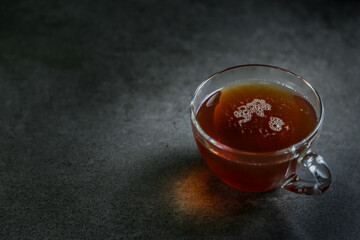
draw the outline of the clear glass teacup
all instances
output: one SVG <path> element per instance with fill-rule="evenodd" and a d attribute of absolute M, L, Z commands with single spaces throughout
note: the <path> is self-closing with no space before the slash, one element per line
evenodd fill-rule
<path fill-rule="evenodd" d="M 285 69 L 274 66 L 255 64 L 230 67 L 211 76 L 199 85 L 192 98 L 190 106 L 191 123 L 194 137 L 199 150 L 203 158 L 211 170 L 226 183 L 240 190 L 254 192 L 264 192 L 280 187 L 293 192 L 311 195 L 319 195 L 326 191 L 331 184 L 331 172 L 322 157 L 313 151 L 320 134 L 324 117 L 324 110 L 322 102 L 318 93 L 305 79 Z M 282 86 L 294 92 L 306 100 L 314 110 L 315 121 L 314 126 L 308 134 L 298 141 L 284 148 L 268 151 L 248 151 L 230 146 L 212 135 L 198 122 L 197 115 L 202 105 L 218 92 L 228 87 L 247 83 L 248 85 L 261 83 Z M 251 114 L 260 116 L 265 119 L 267 111 L 272 107 L 263 100 L 255 99 L 242 106 L 238 107 L 231 119 L 240 119 L 238 128 L 244 126 L 250 122 Z M 284 123 L 280 120 L 269 127 L 276 127 L 265 131 L 277 133 Z M 303 179 L 298 173 L 306 171 L 312 177 Z"/>

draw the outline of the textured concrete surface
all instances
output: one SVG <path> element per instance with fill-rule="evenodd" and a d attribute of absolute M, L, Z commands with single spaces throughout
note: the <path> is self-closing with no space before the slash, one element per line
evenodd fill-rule
<path fill-rule="evenodd" d="M 360 27 L 359 3 L 347 1 L 81 1 L 1 1 L 0 13 L 0 239 L 252 239 L 359 239 L 360 233 L 359 169 L 360 165 L 360 107 Z M 320 198 L 297 195 L 281 189 L 261 194 L 243 193 L 225 185 L 208 170 L 197 150 L 190 129 L 188 105 L 192 94 L 199 83 L 211 74 L 227 67 L 247 63 L 263 63 L 284 67 L 305 77 L 315 86 L 324 100 L 326 115 L 323 131 L 317 150 L 326 160 L 333 172 L 333 187 Z"/>

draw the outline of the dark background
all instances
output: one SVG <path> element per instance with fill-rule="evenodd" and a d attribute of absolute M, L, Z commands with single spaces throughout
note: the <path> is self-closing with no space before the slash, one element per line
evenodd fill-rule
<path fill-rule="evenodd" d="M 224 239 L 360 239 L 360 195 L 359 184 L 360 130 L 359 126 L 360 110 L 360 4 L 349 1 L 1 1 L 0 6 L 0 239 L 11 239 Z M 325 107 L 325 119 L 322 135 L 317 150 L 329 164 L 333 175 L 333 185 L 323 196 L 313 197 L 298 195 L 280 189 L 261 194 L 243 193 L 224 184 L 207 169 L 194 143 L 189 122 L 189 101 L 197 85 L 208 76 L 227 67 L 249 63 L 260 63 L 281 66 L 297 73 L 309 80 L 322 96 Z"/>

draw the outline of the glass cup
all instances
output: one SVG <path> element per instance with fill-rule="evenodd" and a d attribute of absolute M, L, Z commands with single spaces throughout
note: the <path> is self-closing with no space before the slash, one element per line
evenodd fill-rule
<path fill-rule="evenodd" d="M 258 192 L 268 191 L 279 187 L 297 193 L 312 195 L 319 195 L 326 191 L 331 185 L 331 174 L 329 169 L 322 157 L 314 152 L 314 148 L 319 138 L 324 117 L 324 110 L 322 102 L 319 95 L 313 87 L 303 78 L 289 71 L 282 68 L 268 65 L 252 64 L 232 67 L 219 72 L 211 76 L 199 85 L 192 98 L 190 106 L 191 124 L 194 137 L 199 150 L 203 158 L 211 170 L 221 179 L 226 183 L 243 191 Z M 227 86 L 243 83 L 251 83 L 253 82 L 263 82 L 281 85 L 294 91 L 308 101 L 312 106 L 316 112 L 317 122 L 315 127 L 311 133 L 305 138 L 289 147 L 270 152 L 247 152 L 232 148 L 219 142 L 208 135 L 199 125 L 196 118 L 196 114 L 199 108 L 205 99 L 213 93 Z M 310 177 L 303 177 L 304 173 Z"/>

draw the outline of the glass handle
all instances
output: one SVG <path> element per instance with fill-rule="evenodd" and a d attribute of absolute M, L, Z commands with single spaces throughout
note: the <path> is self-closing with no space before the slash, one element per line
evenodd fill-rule
<path fill-rule="evenodd" d="M 308 153 L 302 158 L 301 163 L 302 166 L 298 169 L 295 175 L 282 185 L 282 188 L 286 189 L 286 190 L 300 194 L 313 195 L 319 195 L 323 193 L 330 187 L 332 180 L 331 173 L 326 163 L 321 156 L 315 153 L 312 152 Z M 307 175 L 311 177 L 303 177 L 302 175 Z M 306 174 L 302 174 L 299 178 L 300 173 L 305 173 Z"/>

